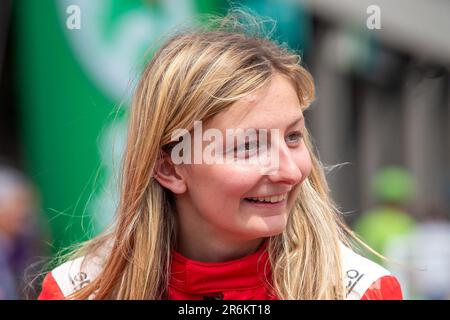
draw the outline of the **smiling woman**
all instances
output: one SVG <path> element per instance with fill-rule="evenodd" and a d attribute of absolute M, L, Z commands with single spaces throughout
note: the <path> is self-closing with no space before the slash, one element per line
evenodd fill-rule
<path fill-rule="evenodd" d="M 314 154 L 302 113 L 314 99 L 314 84 L 311 76 L 300 64 L 300 57 L 271 41 L 265 35 L 247 31 L 262 25 L 253 17 L 236 9 L 224 18 L 214 21 L 203 30 L 189 30 L 173 36 L 156 53 L 144 71 L 134 98 L 124 159 L 120 202 L 114 227 L 84 245 L 66 262 L 49 273 L 44 281 L 41 299 L 200 299 L 205 298 L 234 299 L 325 299 L 402 298 L 398 282 L 384 269 L 350 250 L 349 238 L 358 241 L 344 224 L 330 197 L 322 166 Z M 173 137 L 176 130 L 195 134 L 194 123 L 201 120 L 207 130 L 215 130 L 225 136 L 227 131 L 252 129 L 272 132 L 268 146 L 279 160 L 275 165 L 269 157 L 270 170 L 262 171 L 260 162 L 242 162 L 238 153 L 232 152 L 231 160 L 223 163 L 181 162 L 173 161 Z M 243 150 L 246 158 L 263 153 L 260 140 L 253 135 L 252 140 L 237 141 L 232 151 Z M 200 135 L 200 147 L 202 151 L 208 146 Z M 188 143 L 196 149 L 195 140 Z"/>

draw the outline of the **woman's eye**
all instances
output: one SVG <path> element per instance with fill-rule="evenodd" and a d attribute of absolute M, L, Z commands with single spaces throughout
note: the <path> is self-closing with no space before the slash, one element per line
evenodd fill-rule
<path fill-rule="evenodd" d="M 258 149 L 258 142 L 256 141 L 249 141 L 235 148 L 235 152 L 237 156 L 248 156 Z"/>
<path fill-rule="evenodd" d="M 300 132 L 296 132 L 289 135 L 288 134 L 287 140 L 286 138 L 287 143 L 295 143 L 293 144 L 300 142 L 300 141 L 303 137 L 302 133 Z"/>

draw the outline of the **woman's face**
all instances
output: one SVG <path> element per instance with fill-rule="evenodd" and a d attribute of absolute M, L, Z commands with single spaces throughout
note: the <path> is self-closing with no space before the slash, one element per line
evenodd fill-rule
<path fill-rule="evenodd" d="M 291 83 L 281 75 L 276 75 L 269 85 L 240 100 L 208 122 L 203 124 L 203 131 L 212 128 L 219 129 L 225 138 L 226 129 L 248 128 L 272 130 L 279 129 L 279 135 L 271 148 L 275 148 L 279 158 L 279 165 L 269 174 L 265 174 L 260 165 L 244 163 L 238 159 L 224 164 L 182 164 L 178 168 L 186 187 L 186 191 L 177 195 L 177 206 L 182 230 L 204 237 L 247 241 L 279 234 L 285 229 L 290 212 L 298 195 L 300 185 L 311 171 L 311 161 L 309 152 L 302 138 L 304 127 L 304 121 L 297 95 Z M 278 197 L 269 200 L 273 202 L 260 202 L 266 197 Z"/>

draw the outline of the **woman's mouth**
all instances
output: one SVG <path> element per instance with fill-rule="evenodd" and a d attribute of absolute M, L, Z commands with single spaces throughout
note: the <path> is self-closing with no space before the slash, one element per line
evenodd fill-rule
<path fill-rule="evenodd" d="M 288 196 L 288 192 L 283 194 L 270 196 L 258 197 L 249 197 L 244 199 L 246 202 L 254 206 L 259 207 L 264 207 L 268 208 L 277 207 L 284 204 L 285 203 Z"/>

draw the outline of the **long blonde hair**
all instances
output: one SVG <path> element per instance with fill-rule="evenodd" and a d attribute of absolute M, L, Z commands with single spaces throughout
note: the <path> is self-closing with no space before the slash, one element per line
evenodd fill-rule
<path fill-rule="evenodd" d="M 170 274 L 171 251 L 176 245 L 176 225 L 172 195 L 154 179 L 153 172 L 164 148 L 170 144 L 172 133 L 178 128 L 192 129 L 195 120 L 208 120 L 238 100 L 268 83 L 276 72 L 291 80 L 304 111 L 314 99 L 314 84 L 311 74 L 300 64 L 300 56 L 277 44 L 261 32 L 261 21 L 240 10 L 233 10 L 225 18 L 215 19 L 203 28 L 197 27 L 172 36 L 155 54 L 143 73 L 133 99 L 121 180 L 120 198 L 115 225 L 111 231 L 103 234 L 84 244 L 72 257 L 93 254 L 108 243 L 112 246 L 105 259 L 101 272 L 92 282 L 68 298 L 85 299 L 94 294 L 94 299 L 167 299 Z M 268 251 L 272 274 L 269 282 L 274 293 L 280 299 L 345 299 L 345 289 L 339 247 L 351 234 L 341 219 L 340 214 L 331 200 L 322 165 L 314 153 L 310 138 L 307 131 L 304 138 L 312 159 L 312 170 L 308 178 L 302 183 L 300 194 L 290 215 L 284 232 L 268 239 Z"/>

